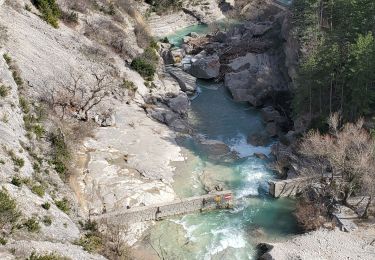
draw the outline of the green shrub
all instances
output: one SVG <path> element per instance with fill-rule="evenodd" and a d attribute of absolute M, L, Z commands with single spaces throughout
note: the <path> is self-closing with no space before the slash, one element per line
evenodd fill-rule
<path fill-rule="evenodd" d="M 78 245 L 83 247 L 83 249 L 89 252 L 97 252 L 101 250 L 103 246 L 103 243 L 102 238 L 95 234 L 91 233 L 87 234 L 86 234 L 79 239 L 76 243 Z"/>
<path fill-rule="evenodd" d="M 9 88 L 3 85 L 0 85 L 0 97 L 5 98 L 7 95 L 8 97 L 9 92 Z"/>
<path fill-rule="evenodd" d="M 136 92 L 135 91 L 137 90 L 137 86 L 133 83 L 135 82 L 129 81 L 124 79 L 122 84 L 121 87 L 130 91 Z"/>
<path fill-rule="evenodd" d="M 45 226 L 51 226 L 52 222 L 52 218 L 49 216 L 44 216 L 43 218 L 43 222 Z"/>
<path fill-rule="evenodd" d="M 48 210 L 50 209 L 50 203 L 46 202 L 41 205 L 43 209 Z"/>
<path fill-rule="evenodd" d="M 39 124 L 36 124 L 32 126 L 32 132 L 35 133 L 36 137 L 39 138 L 43 137 L 45 133 L 45 130 L 43 126 Z"/>
<path fill-rule="evenodd" d="M 73 11 L 72 11 L 68 13 L 64 12 L 62 15 L 62 18 L 65 23 L 71 24 L 75 25 L 79 23 L 78 17 L 78 13 Z"/>
<path fill-rule="evenodd" d="M 17 85 L 18 86 L 24 85 L 23 84 L 23 80 L 18 70 L 13 70 L 12 73 L 13 78 L 15 82 Z"/>
<path fill-rule="evenodd" d="M 1 159 L 0 160 L 0 164 L 4 164 L 3 165 L 5 164 L 5 161 Z"/>
<path fill-rule="evenodd" d="M 39 173 L 41 169 L 40 170 L 40 166 L 39 163 L 35 162 L 33 164 L 33 169 L 34 171 Z"/>
<path fill-rule="evenodd" d="M 43 186 L 39 185 L 34 185 L 31 189 L 32 192 L 37 195 L 41 197 L 43 197 L 45 194 L 45 188 L 44 190 Z"/>
<path fill-rule="evenodd" d="M 20 97 L 19 99 L 19 103 L 22 110 L 25 114 L 28 114 L 30 111 L 30 106 L 28 102 L 24 97 Z"/>
<path fill-rule="evenodd" d="M 33 3 L 37 9 L 41 12 L 42 16 L 43 21 L 44 20 L 55 28 L 58 28 L 58 21 L 61 15 L 61 11 L 58 5 L 55 0 L 33 0 Z"/>
<path fill-rule="evenodd" d="M 131 64 L 131 68 L 136 71 L 144 78 L 150 81 L 152 81 L 155 73 L 156 72 L 156 68 L 155 65 L 141 57 L 138 57 L 133 60 Z"/>
<path fill-rule="evenodd" d="M 96 221 L 93 221 L 89 219 L 89 220 L 80 223 L 83 229 L 87 231 L 96 232 L 98 231 L 98 225 Z"/>
<path fill-rule="evenodd" d="M 14 165 L 17 167 L 21 168 L 23 167 L 25 162 L 23 158 L 17 157 L 13 150 L 8 150 L 10 151 L 7 151 L 9 156 L 10 156 L 12 160 Z"/>
<path fill-rule="evenodd" d="M 54 165 L 55 170 L 63 177 L 67 177 L 65 175 L 67 172 L 66 162 L 70 159 L 71 156 L 68 147 L 65 142 L 64 138 L 62 134 L 58 134 L 52 133 L 51 134 L 49 138 L 53 148 L 53 158 L 50 162 Z"/>
<path fill-rule="evenodd" d="M 68 260 L 68 258 L 60 256 L 54 253 L 47 254 L 41 255 L 35 253 L 37 252 L 32 252 L 29 258 L 26 259 L 29 260 Z"/>
<path fill-rule="evenodd" d="M 69 213 L 70 209 L 70 205 L 69 201 L 65 198 L 61 199 L 63 200 L 59 200 L 55 201 L 55 205 L 62 211 L 66 213 Z"/>
<path fill-rule="evenodd" d="M 16 185 L 14 186 L 20 187 L 23 183 L 22 179 L 20 177 L 16 176 L 14 176 L 11 181 L 11 184 Z"/>
<path fill-rule="evenodd" d="M 31 8 L 29 4 L 25 4 L 25 10 L 30 12 L 31 10 Z"/>
<path fill-rule="evenodd" d="M 148 61 L 152 63 L 153 64 L 157 65 L 157 64 L 159 61 L 159 57 L 157 53 L 156 49 L 150 46 L 145 49 L 143 54 L 142 55 L 143 59 Z"/>
<path fill-rule="evenodd" d="M 1 237 L 0 238 L 0 244 L 2 245 L 6 245 L 7 241 L 5 238 Z"/>
<path fill-rule="evenodd" d="M 151 5 L 151 9 L 154 13 L 155 12 L 160 15 L 170 12 L 181 10 L 183 1 L 181 0 L 146 0 L 146 4 L 147 3 Z"/>
<path fill-rule="evenodd" d="M 4 189 L 0 191 L 0 229 L 1 229 L 7 224 L 12 224 L 16 222 L 20 216 L 20 212 L 17 209 L 16 201 L 12 199 L 6 191 L 5 189 Z"/>
<path fill-rule="evenodd" d="M 9 66 L 12 60 L 10 56 L 6 53 L 4 53 L 3 56 L 4 59 Z"/>
<path fill-rule="evenodd" d="M 159 50 L 159 47 L 156 40 L 155 39 L 151 39 L 150 42 L 149 47 L 156 50 Z"/>
<path fill-rule="evenodd" d="M 33 217 L 28 219 L 23 223 L 23 226 L 25 226 L 29 232 L 38 232 L 40 229 L 39 221 L 35 218 L 37 217 Z"/>

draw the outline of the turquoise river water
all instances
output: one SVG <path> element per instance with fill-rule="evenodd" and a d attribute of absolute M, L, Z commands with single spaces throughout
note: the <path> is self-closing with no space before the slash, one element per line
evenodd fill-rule
<path fill-rule="evenodd" d="M 201 180 L 207 178 L 222 183 L 225 187 L 233 190 L 235 194 L 235 209 L 213 211 L 202 213 L 195 213 L 158 222 L 152 229 L 150 238 L 154 248 L 166 259 L 254 259 L 256 252 L 255 247 L 258 242 L 263 241 L 277 240 L 296 233 L 297 229 L 293 216 L 294 204 L 293 200 L 283 199 L 274 200 L 267 195 L 267 181 L 273 178 L 274 174 L 267 166 L 267 162 L 255 157 L 253 153 L 258 152 L 269 154 L 272 142 L 263 147 L 255 147 L 247 143 L 246 139 L 249 134 L 264 131 L 265 127 L 257 110 L 246 103 L 237 103 L 232 100 L 229 93 L 222 85 L 204 81 L 196 82 L 201 90 L 200 95 L 192 101 L 189 120 L 196 132 L 202 134 L 207 138 L 223 141 L 240 155 L 240 160 L 225 163 L 209 160 L 191 138 L 184 138 L 179 140 L 184 155 L 187 159 L 183 162 L 173 163 L 176 168 L 173 187 L 178 196 L 183 197 L 205 194 Z M 177 33 L 175 37 L 178 38 L 199 27 L 203 33 L 205 29 L 198 26 Z"/>

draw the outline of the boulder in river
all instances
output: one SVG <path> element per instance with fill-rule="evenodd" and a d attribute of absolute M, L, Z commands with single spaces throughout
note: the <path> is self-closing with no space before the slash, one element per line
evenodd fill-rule
<path fill-rule="evenodd" d="M 266 134 L 256 133 L 248 136 L 247 141 L 250 144 L 254 146 L 264 146 L 268 144 L 270 140 L 268 136 Z"/>
<path fill-rule="evenodd" d="M 232 151 L 228 145 L 221 141 L 215 140 L 206 139 L 198 136 L 197 143 L 200 147 L 201 150 L 207 155 L 210 160 L 220 161 L 223 162 L 227 162 L 239 159 L 238 153 L 234 151 Z"/>
<path fill-rule="evenodd" d="M 207 56 L 203 54 L 199 54 L 192 59 L 192 64 L 190 69 L 190 73 L 194 76 L 201 79 L 211 79 L 215 78 L 219 76 L 220 68 L 220 60 L 218 55 L 216 54 Z"/>

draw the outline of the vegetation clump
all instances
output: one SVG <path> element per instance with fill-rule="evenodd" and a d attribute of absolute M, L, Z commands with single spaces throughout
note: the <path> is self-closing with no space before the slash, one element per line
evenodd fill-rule
<path fill-rule="evenodd" d="M 16 167 L 21 168 L 24 166 L 25 162 L 23 158 L 17 156 L 13 150 L 8 150 L 7 152 L 13 162 L 13 163 Z"/>
<path fill-rule="evenodd" d="M 61 16 L 61 11 L 58 5 L 55 0 L 33 0 L 33 3 L 37 9 L 41 12 L 43 20 L 44 20 L 49 24 L 55 28 L 59 28 L 59 19 Z"/>
<path fill-rule="evenodd" d="M 28 219 L 23 223 L 23 226 L 25 226 L 29 232 L 37 232 L 41 229 L 40 228 L 39 222 L 36 217 L 32 217 Z"/>
<path fill-rule="evenodd" d="M 183 2 L 182 0 L 146 0 L 146 4 L 147 3 L 151 5 L 151 11 L 154 12 L 155 12 L 160 15 L 167 13 L 168 13 L 181 10 Z"/>
<path fill-rule="evenodd" d="M 149 81 L 152 81 L 156 72 L 156 68 L 159 61 L 159 57 L 157 53 L 155 48 L 153 48 L 150 46 L 145 49 L 143 54 L 140 56 L 134 59 L 131 64 L 131 68 L 136 71 L 145 79 Z"/>
<path fill-rule="evenodd" d="M 12 184 L 18 187 L 19 187 L 23 184 L 23 180 L 19 177 L 18 176 L 14 176 L 11 181 L 11 185 Z"/>
<path fill-rule="evenodd" d="M 41 207 L 46 210 L 49 210 L 50 208 L 50 203 L 46 202 L 42 204 Z"/>
<path fill-rule="evenodd" d="M 45 194 L 45 188 L 44 190 L 43 186 L 39 185 L 34 185 L 31 189 L 31 191 L 40 197 L 43 197 Z"/>
<path fill-rule="evenodd" d="M 345 121 L 354 121 L 363 116 L 373 115 L 375 111 L 375 90 L 374 86 L 375 76 L 375 57 L 374 22 L 375 5 L 373 1 L 362 0 L 354 1 L 322 1 L 316 0 L 308 1 L 293 1 L 293 23 L 296 35 L 304 51 L 301 56 L 297 76 L 294 103 L 294 112 L 297 116 L 307 114 L 312 118 L 322 116 L 326 119 L 332 113 L 340 111 Z"/>
<path fill-rule="evenodd" d="M 54 165 L 55 169 L 60 175 L 65 176 L 67 172 L 66 162 L 69 160 L 70 156 L 70 152 L 66 143 L 65 144 L 64 136 L 60 133 L 51 133 L 49 138 L 52 145 L 53 151 L 52 159 L 51 163 Z"/>
<path fill-rule="evenodd" d="M 138 57 L 134 59 L 131 64 L 131 68 L 136 71 L 144 78 L 148 80 L 153 80 L 154 75 L 156 71 L 156 69 L 155 65 L 151 63 L 142 57 Z"/>
<path fill-rule="evenodd" d="M 65 198 L 61 199 L 63 200 L 59 200 L 55 201 L 55 205 L 62 211 L 66 213 L 69 213 L 70 209 L 70 205 L 69 201 Z"/>
<path fill-rule="evenodd" d="M 311 177 L 318 181 L 324 178 L 323 174 L 329 173 L 328 181 L 323 183 L 323 191 L 329 194 L 332 200 L 339 201 L 345 205 L 349 205 L 348 199 L 354 195 L 361 195 L 370 197 L 361 217 L 367 217 L 369 208 L 375 195 L 375 178 L 373 169 L 375 168 L 375 142 L 368 131 L 363 128 L 364 121 L 360 120 L 355 123 L 350 123 L 342 124 L 338 114 L 333 114 L 329 120 L 329 132 L 322 135 L 319 131 L 313 130 L 308 133 L 303 137 L 298 149 L 299 155 L 305 159 L 305 163 L 301 163 L 300 171 L 302 175 Z"/>
<path fill-rule="evenodd" d="M 36 252 L 32 252 L 30 256 L 26 259 L 29 260 L 68 260 L 68 258 L 60 256 L 54 253 L 44 254 L 37 254 Z"/>
<path fill-rule="evenodd" d="M 7 97 L 9 93 L 9 88 L 4 85 L 0 85 L 0 97 L 3 98 Z"/>
<path fill-rule="evenodd" d="M 17 209 L 16 201 L 11 198 L 6 190 L 3 188 L 0 192 L 0 229 L 2 229 L 7 225 L 9 224 L 13 225 L 17 221 L 20 216 L 20 212 Z"/>
<path fill-rule="evenodd" d="M 45 226 L 51 226 L 52 222 L 52 218 L 49 216 L 44 216 L 43 218 L 43 222 Z"/>
<path fill-rule="evenodd" d="M 97 252 L 101 250 L 103 246 L 103 242 L 101 237 L 93 232 L 89 232 L 91 233 L 86 234 L 83 236 L 77 241 L 76 240 L 76 244 L 82 246 L 84 250 L 85 250 L 89 252 Z"/>

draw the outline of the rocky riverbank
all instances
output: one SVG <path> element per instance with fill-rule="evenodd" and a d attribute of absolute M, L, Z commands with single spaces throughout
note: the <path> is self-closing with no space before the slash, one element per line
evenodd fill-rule
<path fill-rule="evenodd" d="M 375 227 L 373 226 L 364 226 L 354 232 L 349 233 L 343 232 L 337 229 L 331 230 L 323 229 L 298 236 L 285 242 L 278 243 L 264 244 L 259 247 L 270 251 L 260 256 L 258 259 L 265 260 L 270 260 L 275 259 L 279 260 L 300 259 L 336 259 L 341 260 L 348 259 L 369 260 L 374 259 L 375 253 L 375 244 L 374 240 L 375 234 Z"/>

